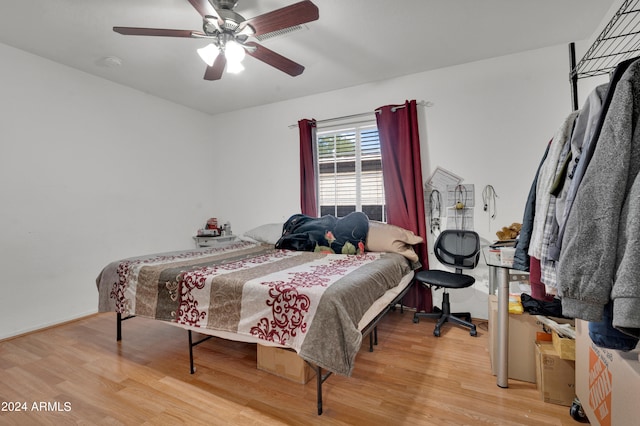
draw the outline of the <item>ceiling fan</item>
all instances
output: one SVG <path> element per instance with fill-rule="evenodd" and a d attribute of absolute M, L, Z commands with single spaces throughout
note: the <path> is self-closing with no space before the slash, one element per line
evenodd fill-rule
<path fill-rule="evenodd" d="M 211 43 L 197 52 L 208 65 L 204 75 L 204 80 L 219 80 L 226 67 L 228 72 L 236 72 L 243 69 L 241 62 L 245 53 L 292 76 L 300 75 L 304 70 L 303 66 L 253 41 L 249 41 L 250 37 L 262 36 L 316 20 L 319 16 L 318 8 L 309 0 L 305 0 L 258 16 L 247 20 L 233 10 L 239 0 L 187 0 L 199 12 L 203 19 L 203 31 L 128 27 L 112 27 L 115 32 L 126 35 L 178 37 L 208 39 Z"/>

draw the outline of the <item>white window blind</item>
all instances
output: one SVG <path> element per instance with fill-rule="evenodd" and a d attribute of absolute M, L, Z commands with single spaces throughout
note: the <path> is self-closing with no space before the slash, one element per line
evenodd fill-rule
<path fill-rule="evenodd" d="M 338 217 L 342 217 L 353 211 L 363 211 L 371 220 L 386 221 L 381 155 L 378 131 L 375 125 L 364 125 L 328 131 L 317 131 L 317 144 L 319 180 L 319 201 L 320 215 L 331 214 Z"/>

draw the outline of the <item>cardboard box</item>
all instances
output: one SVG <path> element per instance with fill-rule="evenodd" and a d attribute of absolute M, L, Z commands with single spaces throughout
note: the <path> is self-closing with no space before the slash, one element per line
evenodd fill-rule
<path fill-rule="evenodd" d="M 573 339 L 561 336 L 556 332 L 552 330 L 552 341 L 554 348 L 559 355 L 561 359 L 575 360 L 575 340 Z"/>
<path fill-rule="evenodd" d="M 593 344 L 588 334 L 588 322 L 576 320 L 576 394 L 588 419 L 592 425 L 610 426 L 639 424 L 640 412 L 639 396 L 640 392 L 640 347 L 636 347 L 635 351 L 625 352 L 601 348 Z"/>
<path fill-rule="evenodd" d="M 536 382 L 535 356 L 534 349 L 536 338 L 536 332 L 543 330 L 534 315 L 525 314 L 520 315 L 516 314 L 509 314 L 509 340 L 508 363 L 508 378 L 532 383 Z M 497 374 L 497 354 L 498 350 L 497 333 L 498 329 L 497 322 L 497 297 L 494 295 L 489 295 L 489 351 L 493 376 Z"/>
<path fill-rule="evenodd" d="M 290 380 L 299 383 L 305 384 L 315 376 L 315 372 L 295 351 L 277 347 L 265 346 L 257 344 L 257 368 L 259 369 Z"/>
<path fill-rule="evenodd" d="M 536 350 L 536 369 L 537 387 L 539 391 L 541 399 L 546 402 L 567 406 L 571 406 L 575 397 L 575 362 L 571 360 L 561 359 L 551 343 L 543 342 L 537 342 L 535 346 Z"/>

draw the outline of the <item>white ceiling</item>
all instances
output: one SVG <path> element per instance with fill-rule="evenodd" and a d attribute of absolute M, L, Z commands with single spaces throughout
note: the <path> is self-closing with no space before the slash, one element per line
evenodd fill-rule
<path fill-rule="evenodd" d="M 306 29 L 263 41 L 262 45 L 305 66 L 304 74 L 291 77 L 251 57 L 244 59 L 245 71 L 235 75 L 225 73 L 220 81 L 207 81 L 202 78 L 206 67 L 195 51 L 208 43 L 204 40 L 184 38 L 125 36 L 112 32 L 112 26 L 123 26 L 202 30 L 202 18 L 187 0 L 5 0 L 0 3 L 0 42 L 80 70 L 210 114 L 215 114 L 289 99 L 395 77 L 518 52 L 590 38 L 615 0 L 313 0 L 319 9 L 320 19 L 306 25 Z M 297 0 L 240 0 L 235 10 L 247 19 L 295 3 Z M 112 56 L 121 58 L 122 66 L 108 68 L 101 59 Z"/>

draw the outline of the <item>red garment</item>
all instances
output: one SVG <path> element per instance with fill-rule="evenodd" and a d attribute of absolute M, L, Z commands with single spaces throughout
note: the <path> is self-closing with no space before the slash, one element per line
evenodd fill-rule
<path fill-rule="evenodd" d="M 545 284 L 541 282 L 541 273 L 540 260 L 534 257 L 530 257 L 529 274 L 529 281 L 531 288 L 531 297 L 537 300 L 542 301 L 550 301 L 554 299 L 553 295 L 547 295 L 546 290 Z"/>

